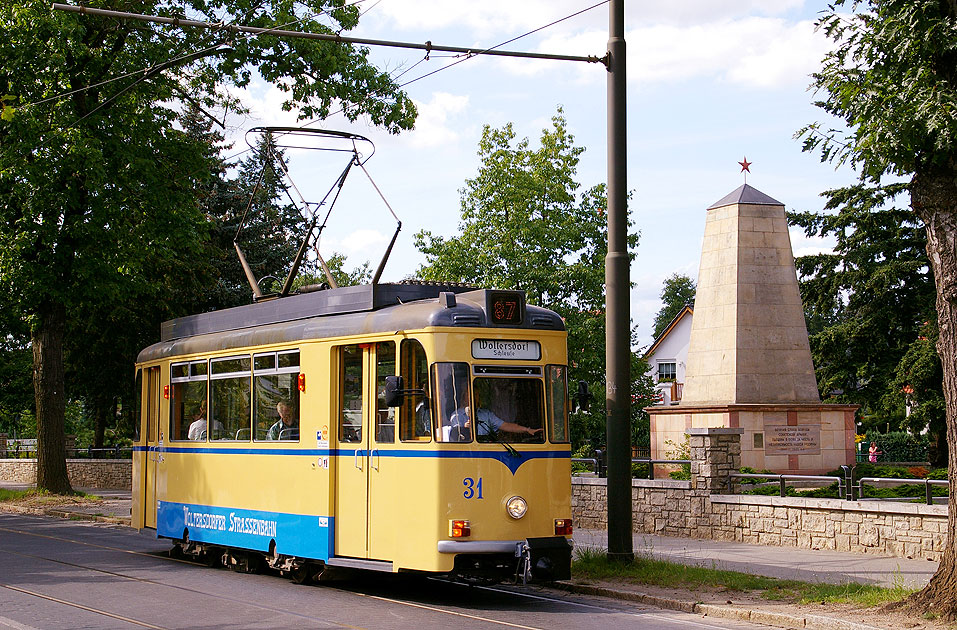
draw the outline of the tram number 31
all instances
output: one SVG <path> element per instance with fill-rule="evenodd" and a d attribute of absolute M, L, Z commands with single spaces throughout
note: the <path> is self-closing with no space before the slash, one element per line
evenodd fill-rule
<path fill-rule="evenodd" d="M 463 478 L 463 484 L 466 489 L 463 494 L 464 498 L 469 499 L 477 498 L 478 499 L 483 499 L 482 490 L 482 485 L 483 481 L 481 477 L 477 479 L 469 478 Z"/>

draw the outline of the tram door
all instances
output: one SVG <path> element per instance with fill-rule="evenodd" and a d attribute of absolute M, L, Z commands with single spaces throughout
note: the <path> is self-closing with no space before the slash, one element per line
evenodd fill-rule
<path fill-rule="evenodd" d="M 381 509 L 385 502 L 384 492 L 389 460 L 383 457 L 383 451 L 392 447 L 395 437 L 395 410 L 379 403 L 380 393 L 384 392 L 385 376 L 395 374 L 395 342 L 344 346 L 339 349 L 339 451 L 335 519 L 336 555 L 363 558 L 388 559 L 392 548 L 381 536 L 382 531 L 391 531 L 388 518 Z"/>
<path fill-rule="evenodd" d="M 160 371 L 158 366 L 146 369 L 147 393 L 144 408 L 146 416 L 146 435 L 147 447 L 144 486 L 144 514 L 146 527 L 156 528 L 157 505 L 156 500 L 156 467 L 157 459 L 160 455 L 155 449 L 158 443 L 159 408 L 160 400 L 159 392 L 160 380 Z"/>
<path fill-rule="evenodd" d="M 368 391 L 371 344 L 354 344 L 338 347 L 338 454 L 336 469 L 336 505 L 334 526 L 335 536 L 335 555 L 362 558 L 369 558 L 368 539 L 369 436 L 367 417 L 370 409 Z"/>

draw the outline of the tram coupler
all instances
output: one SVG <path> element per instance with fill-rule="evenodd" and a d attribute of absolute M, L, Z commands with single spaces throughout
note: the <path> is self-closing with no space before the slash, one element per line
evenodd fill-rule
<path fill-rule="evenodd" d="M 563 537 L 554 537 L 528 538 L 522 546 L 521 553 L 521 559 L 519 563 L 520 579 L 523 584 L 530 582 L 545 582 L 571 579 L 571 561 L 572 545 L 570 541 Z"/>

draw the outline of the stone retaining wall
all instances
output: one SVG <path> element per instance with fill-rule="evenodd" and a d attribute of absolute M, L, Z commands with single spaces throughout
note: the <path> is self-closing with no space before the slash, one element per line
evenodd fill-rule
<path fill-rule="evenodd" d="M 736 469 L 740 452 L 733 444 L 741 435 L 734 429 L 690 429 L 692 481 L 656 480 L 632 480 L 633 531 L 640 533 L 853 552 L 939 561 L 946 541 L 947 506 L 894 502 L 861 501 L 723 494 L 730 469 Z M 606 480 L 592 477 L 572 478 L 572 506 L 575 526 L 584 529 L 607 529 Z"/>
<path fill-rule="evenodd" d="M 128 459 L 67 459 L 68 474 L 72 487 L 77 488 L 131 489 L 132 461 Z M 0 459 L 0 480 L 9 482 L 31 484 L 36 482 L 36 459 Z"/>

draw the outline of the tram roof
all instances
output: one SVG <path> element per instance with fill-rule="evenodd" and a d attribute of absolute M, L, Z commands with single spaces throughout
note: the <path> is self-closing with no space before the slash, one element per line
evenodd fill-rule
<path fill-rule="evenodd" d="M 140 351 L 137 361 L 142 362 L 187 354 L 218 351 L 236 348 L 313 339 L 435 327 L 476 327 L 547 330 L 565 330 L 564 323 L 555 312 L 528 304 L 522 324 L 494 325 L 488 316 L 488 290 L 453 284 L 399 283 L 354 286 L 293 295 L 243 306 L 184 317 L 164 322 L 161 329 L 161 341 Z"/>

